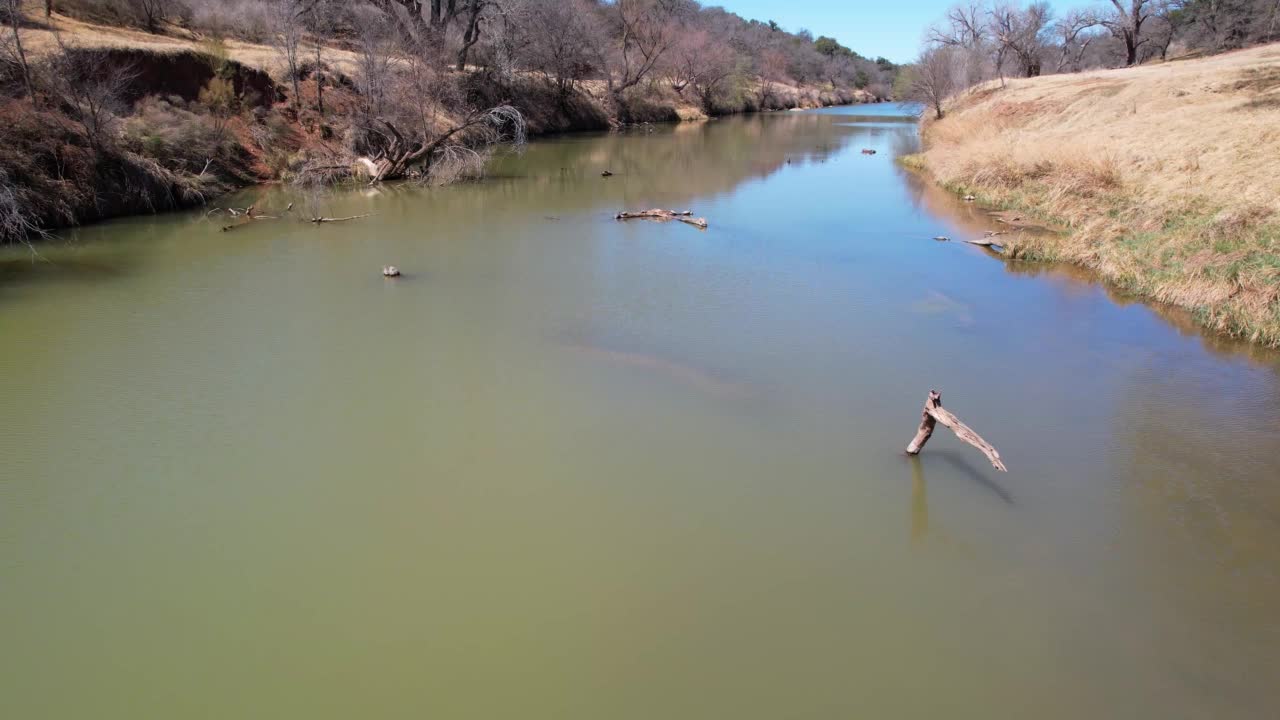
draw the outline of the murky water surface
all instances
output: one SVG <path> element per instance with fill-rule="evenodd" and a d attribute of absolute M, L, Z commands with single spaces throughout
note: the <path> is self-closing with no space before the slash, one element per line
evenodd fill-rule
<path fill-rule="evenodd" d="M 1130 302 L 1067 270 L 1003 263 L 974 247 L 930 238 L 980 235 L 991 221 L 910 177 L 892 159 L 917 144 L 915 130 L 885 107 L 862 107 L 544 140 L 498 163 L 487 182 L 441 189 L 389 188 L 328 198 L 326 215 L 378 215 L 332 226 L 268 220 L 226 234 L 199 213 L 131 219 L 84 229 L 42 250 L 48 263 L 10 253 L 0 269 L 0 717 L 13 718 L 1101 718 L 1264 718 L 1280 707 L 1280 377 L 1277 357 L 1202 338 L 1179 317 Z M 940 433 L 917 462 L 902 457 L 928 389 L 937 387 L 948 406 L 1000 448 L 1012 472 L 996 474 L 975 451 Z M 694 210 L 711 228 L 611 219 L 615 211 L 656 207 Z M 279 191 L 257 191 L 236 202 L 278 209 L 291 199 Z M 391 262 L 406 274 L 393 282 L 379 274 Z"/>

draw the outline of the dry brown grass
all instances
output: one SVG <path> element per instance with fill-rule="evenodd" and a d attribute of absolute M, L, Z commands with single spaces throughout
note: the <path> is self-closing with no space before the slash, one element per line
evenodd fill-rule
<path fill-rule="evenodd" d="M 1078 262 L 1143 295 L 1191 309 L 1208 327 L 1269 345 L 1280 345 L 1280 112 L 1280 46 L 1272 45 L 1215 57 L 1111 71 L 1013 81 L 1005 89 L 987 85 L 956 99 L 946 120 L 926 123 L 923 163 L 940 182 L 956 191 L 973 194 L 991 205 L 1014 208 L 1070 229 L 1062 235 L 1027 238 L 1013 250 L 1017 256 Z"/>
<path fill-rule="evenodd" d="M 187 31 L 168 25 L 164 35 L 150 34 L 138 29 L 90 23 L 56 13 L 47 22 L 34 3 L 29 3 L 28 16 L 39 17 L 41 26 L 22 30 L 23 43 L 35 57 L 58 50 L 55 30 L 69 43 L 82 48 L 130 48 L 166 52 L 198 50 L 200 46 L 197 38 Z M 258 68 L 278 77 L 283 73 L 283 61 L 278 52 L 269 46 L 228 39 L 225 44 L 230 58 L 250 67 Z M 353 52 L 331 48 L 325 51 L 325 62 L 349 76 L 354 75 L 357 65 L 357 56 Z"/>

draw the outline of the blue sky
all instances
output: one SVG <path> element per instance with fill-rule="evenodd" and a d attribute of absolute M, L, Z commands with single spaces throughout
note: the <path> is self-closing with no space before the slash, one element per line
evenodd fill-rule
<path fill-rule="evenodd" d="M 774 20 L 790 32 L 806 27 L 816 36 L 827 35 L 867 57 L 884 56 L 896 62 L 907 62 L 917 55 L 925 27 L 943 16 L 954 0 L 782 0 L 702 0 L 705 6 L 721 6 L 748 19 Z"/>

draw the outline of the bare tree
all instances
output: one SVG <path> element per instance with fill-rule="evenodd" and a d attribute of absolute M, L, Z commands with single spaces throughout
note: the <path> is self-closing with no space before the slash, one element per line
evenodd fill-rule
<path fill-rule="evenodd" d="M 406 31 L 412 36 L 416 37 L 418 33 L 429 29 L 430 25 L 423 9 L 427 3 L 422 0 L 373 0 L 374 4 L 388 13 L 400 23 L 404 23 Z"/>
<path fill-rule="evenodd" d="M 1186 12 L 1195 28 L 1197 39 L 1204 45 L 1214 50 L 1223 50 L 1242 46 L 1249 38 L 1251 27 L 1260 24 L 1269 13 L 1274 19 L 1278 2 L 1253 2 L 1249 0 L 1200 0 L 1196 2 L 1187 3 Z M 1267 37 L 1272 33 L 1260 32 L 1258 37 Z M 1272 5 L 1268 13 L 1267 5 Z"/>
<path fill-rule="evenodd" d="M 325 38 L 334 31 L 336 24 L 336 13 L 335 0 L 317 0 L 306 14 L 306 18 L 309 28 L 313 34 L 312 41 L 312 58 L 315 66 L 312 71 L 316 84 L 317 101 L 316 105 L 318 114 L 323 118 L 325 114 L 324 99 L 324 86 L 326 78 L 324 58 L 325 46 Z"/>
<path fill-rule="evenodd" d="M 1083 56 L 1096 36 L 1087 32 L 1091 29 L 1097 27 L 1100 22 L 1091 12 L 1075 10 L 1069 12 L 1053 25 L 1052 29 L 1059 47 L 1060 54 L 1055 72 L 1078 71 Z"/>
<path fill-rule="evenodd" d="M 114 142 L 120 116 L 126 109 L 124 98 L 127 90 L 137 75 L 133 66 L 114 61 L 107 50 L 74 48 L 65 44 L 60 36 L 55 36 L 60 50 L 46 62 L 43 83 L 81 127 L 94 150 L 101 152 Z"/>
<path fill-rule="evenodd" d="M 591 11 L 579 0 L 532 0 L 527 15 L 526 31 L 529 36 L 529 63 L 531 68 L 545 75 L 555 86 L 558 99 L 563 105 L 575 83 L 586 78 L 592 69 L 590 47 L 601 44 L 602 40 L 590 41 L 589 34 L 601 31 L 591 23 L 587 13 Z"/>
<path fill-rule="evenodd" d="M 155 34 L 159 32 L 159 26 L 160 22 L 167 19 L 170 14 L 175 10 L 176 0 L 126 0 L 134 13 L 143 23 L 146 30 L 150 33 Z"/>
<path fill-rule="evenodd" d="M 274 0 L 269 7 L 269 19 L 271 34 L 271 44 L 284 62 L 287 75 L 292 87 L 291 103 L 295 113 L 300 113 L 302 106 L 300 83 L 301 71 L 300 54 L 305 32 L 304 20 L 316 4 L 316 0 Z"/>
<path fill-rule="evenodd" d="M 1043 37 L 1051 16 L 1051 11 L 1047 2 L 1035 2 L 1022 9 L 1007 5 L 998 6 L 990 10 L 991 30 L 1002 57 L 1013 57 L 1017 61 L 1020 74 L 1025 77 L 1040 75 L 1041 67 L 1040 55 L 1045 45 Z"/>
<path fill-rule="evenodd" d="M 986 12 L 981 2 L 970 2 L 966 4 L 954 6 L 948 11 L 943 24 L 932 26 L 928 32 L 928 41 L 934 44 L 963 48 L 969 50 L 975 50 L 984 46 L 988 38 L 988 30 L 986 22 Z"/>
<path fill-rule="evenodd" d="M 993 42 L 990 24 L 990 14 L 983 3 L 974 0 L 963 5 L 957 5 L 950 9 L 942 23 L 931 27 L 927 36 L 927 43 L 955 48 L 956 61 L 964 68 L 964 84 L 971 87 L 980 83 L 989 77 L 987 67 L 990 63 L 989 57 L 996 57 L 995 64 L 998 71 L 1002 63 L 1006 49 Z"/>
<path fill-rule="evenodd" d="M 375 5 L 389 12 L 393 12 L 396 19 L 413 39 L 424 40 L 429 36 L 437 41 L 443 38 L 449 27 L 460 17 L 469 17 L 472 11 L 476 9 L 477 3 L 472 0 L 371 0 Z M 482 4 L 488 0 L 479 0 Z"/>
<path fill-rule="evenodd" d="M 486 73 L 504 83 L 509 83 L 521 69 L 534 69 L 531 63 L 533 41 L 528 30 L 532 23 L 534 11 L 529 0 L 494 0 L 492 9 L 485 24 L 484 51 L 484 65 Z"/>
<path fill-rule="evenodd" d="M 1178 32 L 1181 18 L 1182 0 L 1156 0 L 1148 25 L 1146 32 L 1149 39 L 1146 58 L 1158 56 L 1162 61 L 1167 58 L 1168 51 Z"/>
<path fill-rule="evenodd" d="M 352 14 L 352 24 L 356 27 L 355 47 L 357 58 L 356 84 L 360 94 L 365 125 L 371 125 L 374 118 L 384 112 L 390 83 L 392 60 L 398 49 L 399 44 L 396 32 L 389 18 L 368 8 L 355 8 Z"/>
<path fill-rule="evenodd" d="M 35 103 L 36 97 L 32 73 L 22 41 L 20 30 L 23 15 L 22 0 L 0 0 L 0 11 L 5 15 L 11 34 L 0 47 L 18 66 L 27 96 Z"/>
<path fill-rule="evenodd" d="M 758 108 L 762 110 L 768 109 L 768 103 L 775 95 L 775 85 L 785 79 L 786 67 L 786 56 L 777 50 L 771 49 L 764 51 L 760 58 L 758 69 L 758 84 L 756 90 L 756 97 Z"/>
<path fill-rule="evenodd" d="M 725 42 L 713 37 L 705 48 L 701 56 L 702 67 L 692 83 L 702 109 L 709 114 L 715 112 L 719 103 L 724 95 L 731 78 L 737 73 L 739 62 L 736 52 Z"/>
<path fill-rule="evenodd" d="M 852 76 L 857 77 L 857 71 L 851 58 L 840 56 L 834 56 L 824 59 L 821 71 L 821 77 L 834 89 L 845 79 Z"/>
<path fill-rule="evenodd" d="M 911 68 L 907 91 L 909 99 L 922 103 L 933 109 L 936 119 L 940 120 L 944 117 L 943 102 L 956 91 L 956 50 L 948 45 L 927 49 Z"/>
<path fill-rule="evenodd" d="M 616 115 L 625 120 L 626 107 L 622 93 L 648 78 L 674 43 L 678 34 L 677 20 L 687 6 L 683 0 L 617 0 L 611 5 L 605 6 L 615 42 L 600 44 L 593 48 L 596 59 L 605 76 L 609 100 Z"/>
<path fill-rule="evenodd" d="M 697 83 L 698 77 L 708 70 L 703 58 L 712 44 L 712 39 L 709 33 L 704 30 L 694 30 L 680 35 L 667 55 L 662 70 L 670 87 L 682 96 L 687 86 Z"/>
<path fill-rule="evenodd" d="M 457 53 L 457 69 L 460 73 L 465 70 L 469 53 L 471 49 L 480 39 L 484 22 L 487 20 L 486 11 L 498 9 L 498 3 L 493 0 L 463 0 L 464 4 L 459 16 L 462 22 L 462 32 L 461 45 Z"/>
<path fill-rule="evenodd" d="M 1119 0 L 1110 0 L 1113 9 L 1111 13 L 1101 18 L 1100 22 L 1119 40 L 1125 45 L 1125 66 L 1132 66 L 1138 61 L 1139 51 L 1149 38 L 1143 36 L 1144 27 L 1153 14 L 1155 3 L 1151 0 L 1129 0 L 1127 4 Z"/>

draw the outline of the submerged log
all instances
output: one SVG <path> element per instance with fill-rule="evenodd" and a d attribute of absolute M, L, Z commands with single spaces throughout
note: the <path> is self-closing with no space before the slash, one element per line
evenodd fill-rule
<path fill-rule="evenodd" d="M 634 212 L 620 212 L 615 216 L 617 220 L 623 220 L 641 218 L 663 221 L 677 220 L 692 225 L 701 229 L 705 229 L 709 226 L 705 218 L 692 218 L 692 211 L 675 212 L 670 210 L 658 209 L 651 209 L 646 211 Z"/>
<path fill-rule="evenodd" d="M 942 408 L 940 394 L 935 390 L 931 390 L 923 408 L 921 424 L 916 435 L 906 449 L 908 455 L 918 455 L 930 438 L 937 423 L 941 423 L 952 430 L 958 438 L 983 452 L 998 471 L 1008 472 L 998 452 L 994 447 L 961 421 L 953 414 Z"/>
<path fill-rule="evenodd" d="M 309 221 L 316 224 L 323 223 L 341 222 L 370 217 L 376 214 L 374 213 L 368 213 L 359 215 L 333 218 L 329 217 L 314 217 Z"/>

